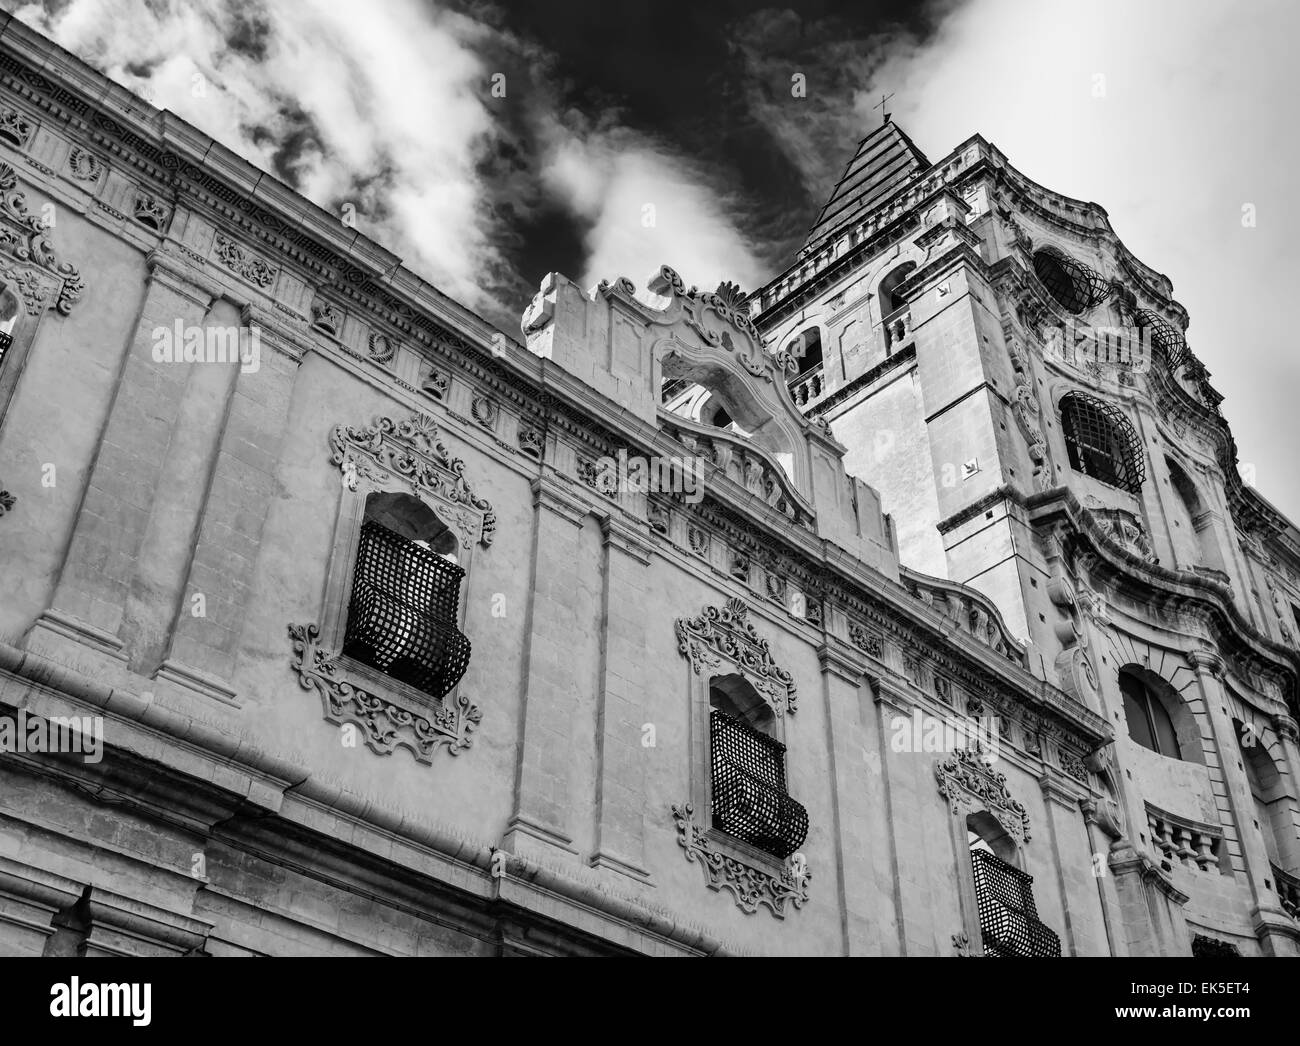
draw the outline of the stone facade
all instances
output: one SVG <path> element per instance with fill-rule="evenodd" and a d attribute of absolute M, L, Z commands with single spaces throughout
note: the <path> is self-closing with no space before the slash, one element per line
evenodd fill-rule
<path fill-rule="evenodd" d="M 667 266 L 649 282 L 664 306 L 648 308 L 624 278 L 585 292 L 552 273 L 506 336 L 411 273 L 389 253 L 167 113 L 159 113 L 5 15 L 0 40 L 0 315 L 11 342 L 0 365 L 0 723 L 101 722 L 102 757 L 27 749 L 0 752 L 0 953 L 49 954 L 979 954 L 984 948 L 974 835 L 1031 887 L 1037 922 L 1065 954 L 1190 953 L 1195 936 L 1233 944 L 1244 954 L 1294 953 L 1300 929 L 1280 893 L 1296 865 L 1296 531 L 1236 479 L 1230 436 L 1208 389 L 1160 364 L 1115 382 L 1044 354 L 1045 297 L 1021 240 L 1053 244 L 1122 282 L 1168 321 L 1185 321 L 1165 280 L 1125 253 L 1099 211 L 1032 186 L 979 138 L 917 177 L 889 204 L 829 229 L 792 270 L 748 298 L 687 288 Z M 434 521 L 461 575 L 452 629 L 473 645 L 467 668 L 438 695 L 350 654 L 362 523 L 395 503 Z M 721 689 L 764 725 L 766 752 L 781 751 L 783 806 L 807 816 L 788 854 L 719 829 L 714 702 Z M 1066 387 L 1119 401 L 1138 423 L 1152 463 L 1137 497 L 1071 475 L 1051 406 Z M 1130 742 L 1114 674 L 1131 663 L 1169 681 L 1187 706 L 1179 737 L 1201 757 L 1173 760 Z M 799 401 L 791 301 L 812 316 L 825 315 L 825 387 Z M 996 749 L 914 743 L 922 724 L 995 725 Z M 911 310 L 901 331 L 873 312 L 874 283 L 903 256 L 917 267 L 891 290 Z M 668 490 L 610 480 L 609 461 L 675 462 Z M 1194 479 L 1200 499 L 1174 527 L 1165 455 Z M 700 421 L 709 397 L 726 406 L 731 427 Z M 891 440 L 878 440 L 871 417 L 889 417 Z M 689 390 L 665 405 L 665 381 Z"/>

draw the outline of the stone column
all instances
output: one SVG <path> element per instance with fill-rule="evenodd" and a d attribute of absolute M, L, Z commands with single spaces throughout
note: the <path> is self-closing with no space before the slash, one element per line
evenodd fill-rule
<path fill-rule="evenodd" d="M 1282 765 L 1278 767 L 1279 772 L 1289 775 L 1290 790 L 1297 803 L 1300 803 L 1300 747 L 1296 720 L 1285 714 L 1278 714 L 1272 717 L 1272 726 L 1278 738 L 1278 744 L 1282 752 Z M 1292 858 L 1291 863 L 1283 870 L 1300 875 L 1300 839 L 1291 838 L 1289 848 L 1284 849 L 1282 859 L 1285 863 L 1288 852 Z"/>
<path fill-rule="evenodd" d="M 645 867 L 644 842 L 645 761 L 653 754 L 643 730 L 646 716 L 644 697 L 646 667 L 649 662 L 645 636 L 646 569 L 651 557 L 648 528 L 608 514 L 601 522 L 604 553 L 602 596 L 603 641 L 597 726 L 597 777 L 595 850 L 589 862 L 647 883 L 651 877 Z"/>

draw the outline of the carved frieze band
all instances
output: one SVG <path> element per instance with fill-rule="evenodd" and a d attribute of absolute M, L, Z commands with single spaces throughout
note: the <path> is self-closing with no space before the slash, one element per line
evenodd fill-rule
<path fill-rule="evenodd" d="M 797 689 L 791 674 L 777 665 L 772 658 L 768 641 L 760 636 L 748 618 L 749 607 L 741 599 L 733 598 L 723 607 L 706 607 L 701 615 L 693 620 L 679 619 L 675 623 L 679 652 L 688 657 L 696 674 L 702 674 L 702 668 L 717 668 L 725 658 L 750 675 L 755 689 L 766 698 L 778 717 L 788 711 L 792 714 L 797 711 Z"/>
<path fill-rule="evenodd" d="M 465 464 L 462 459 L 452 455 L 440 438 L 438 426 L 431 416 L 417 412 L 400 421 L 380 416 L 372 425 L 358 428 L 340 425 L 331 431 L 332 462 L 342 470 L 348 489 L 355 489 L 358 477 L 380 479 L 376 469 L 381 469 L 408 482 L 415 493 L 426 493 L 451 504 L 450 519 L 445 520 L 458 532 L 463 548 L 471 547 L 475 539 L 484 547 L 490 547 L 495 533 L 496 516 L 489 502 L 477 496 L 464 475 Z"/>
<path fill-rule="evenodd" d="M 303 626 L 290 624 L 289 633 L 293 642 L 294 658 L 291 664 L 303 689 L 316 691 L 322 699 L 325 720 L 339 726 L 352 722 L 361 728 L 367 746 L 377 753 L 390 754 L 398 747 L 407 747 L 419 762 L 430 763 L 436 748 L 445 747 L 453 756 L 472 745 L 470 734 L 481 719 L 483 713 L 462 693 L 452 706 L 431 697 L 427 705 L 408 701 L 391 693 L 380 696 L 372 693 L 347 678 L 347 673 L 337 654 L 324 650 L 318 645 L 319 629 L 314 623 Z"/>
<path fill-rule="evenodd" d="M 1029 820 L 1025 807 L 1011 795 L 1006 785 L 1006 775 L 994 771 L 977 748 L 958 748 L 953 755 L 936 766 L 939 793 L 948 799 L 951 811 L 957 812 L 962 809 L 986 809 L 1018 844 L 1030 841 Z"/>
<path fill-rule="evenodd" d="M 692 803 L 671 806 L 678 833 L 678 844 L 684 849 L 687 861 L 699 863 L 705 874 L 708 887 L 714 890 L 729 890 L 734 896 L 738 907 L 747 914 L 755 913 L 760 905 L 766 906 L 776 918 L 784 918 L 787 902 L 800 909 L 808 899 L 811 874 L 802 855 L 798 854 L 788 858 L 780 875 L 771 874 L 718 851 L 711 846 L 707 831 L 694 820 Z"/>

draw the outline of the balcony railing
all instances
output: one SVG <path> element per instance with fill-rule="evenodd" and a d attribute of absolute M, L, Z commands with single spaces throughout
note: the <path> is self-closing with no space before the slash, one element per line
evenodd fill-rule
<path fill-rule="evenodd" d="M 1032 893 L 1032 877 L 983 849 L 972 849 L 971 854 L 983 944 L 986 955 L 1000 957 L 1059 957 L 1061 953 L 1059 937 L 1038 919 Z"/>
<path fill-rule="evenodd" d="M 789 387 L 792 397 L 797 407 L 803 408 L 821 396 L 824 390 L 823 367 L 819 363 L 815 368 L 790 380 Z"/>
<path fill-rule="evenodd" d="M 1223 834 L 1221 828 L 1169 813 L 1147 802 L 1146 809 L 1149 828 L 1153 845 L 1168 861 L 1177 861 L 1188 867 L 1203 870 L 1217 869 Z"/>
<path fill-rule="evenodd" d="M 1272 864 L 1272 871 L 1277 892 L 1282 908 L 1293 918 L 1300 921 L 1300 876 L 1284 871 L 1280 866 Z"/>
<path fill-rule="evenodd" d="M 465 572 L 457 565 L 373 521 L 363 524 L 356 565 L 343 653 L 439 700 L 454 687 L 467 669 L 471 642 L 456 628 L 460 582 Z"/>
<path fill-rule="evenodd" d="M 736 718 L 714 708 L 711 713 L 710 731 L 712 754 L 712 802 L 714 827 L 757 848 L 784 860 L 804 843 L 809 826 L 805 808 L 786 793 L 785 776 L 785 746 Z"/>
<path fill-rule="evenodd" d="M 889 354 L 897 352 L 911 341 L 913 336 L 912 325 L 909 306 L 903 306 L 885 317 L 883 323 L 886 349 Z"/>

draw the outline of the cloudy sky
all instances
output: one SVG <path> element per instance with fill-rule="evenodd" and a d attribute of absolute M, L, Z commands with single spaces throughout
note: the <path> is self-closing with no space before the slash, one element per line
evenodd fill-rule
<path fill-rule="evenodd" d="M 1102 204 L 1130 250 L 1169 277 L 1192 318 L 1188 341 L 1212 372 L 1241 451 L 1263 493 L 1299 521 L 1300 352 L 1284 319 L 1298 272 L 1283 244 L 1300 240 L 1300 212 L 1285 194 L 1300 157 L 1293 48 L 1300 35 L 1300 5 L 1280 0 L 1097 0 L 1071 4 L 1007 0 L 934 0 L 924 3 L 823 0 L 786 7 L 728 0 L 681 5 L 582 0 L 504 4 L 400 0 L 56 0 L 34 3 L 0 0 L 0 5 L 158 105 L 170 109 L 334 212 L 351 202 L 362 231 L 390 247 L 443 289 L 510 331 L 543 274 L 557 269 L 585 284 L 625 274 L 639 285 L 665 261 L 703 288 L 731 278 L 749 290 L 785 267 L 858 139 L 879 123 L 878 96 L 891 91 L 894 118 L 933 160 L 976 131 L 1000 147 L 1024 174 L 1062 193 Z M 795 73 L 806 76 L 805 97 L 790 91 Z M 1241 224 L 1246 204 L 1255 206 L 1255 227 Z"/>

